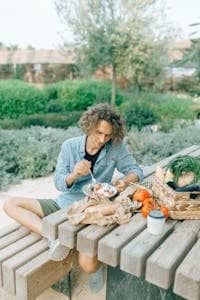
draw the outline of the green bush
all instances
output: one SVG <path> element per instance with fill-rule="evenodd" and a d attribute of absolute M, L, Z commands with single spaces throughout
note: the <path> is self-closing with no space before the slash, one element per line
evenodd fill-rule
<path fill-rule="evenodd" d="M 158 121 L 158 117 L 157 116 L 154 112 L 147 104 L 138 102 L 131 102 L 125 104 L 123 110 L 123 114 L 126 124 L 127 128 L 129 129 L 133 126 L 138 128 L 140 131 L 144 126 L 154 124 Z"/>
<path fill-rule="evenodd" d="M 0 163 L 0 189 L 5 188 L 8 184 L 13 183 L 25 178 L 32 178 L 41 176 L 45 176 L 54 171 L 58 155 L 62 142 L 66 139 L 79 135 L 80 130 L 76 128 L 69 128 L 68 130 L 37 127 L 33 127 L 21 130 L 0 130 L 0 154 L 1 158 Z"/>
<path fill-rule="evenodd" d="M 64 107 L 65 111 L 84 110 L 88 107 L 96 103 L 105 102 L 111 102 L 111 83 L 107 81 L 87 80 L 78 80 L 68 81 L 70 80 L 63 82 L 62 87 L 59 92 L 59 98 L 62 103 Z M 116 94 L 116 104 L 119 105 L 123 102 L 123 96 L 119 89 L 117 89 Z"/>
<path fill-rule="evenodd" d="M 23 115 L 29 115 L 41 112 L 45 113 L 46 109 L 47 99 L 42 91 L 27 83 L 21 81 L 15 80 L 5 80 L 0 82 L 0 119 L 7 118 L 16 118 Z"/>
<path fill-rule="evenodd" d="M 169 132 L 167 133 L 159 131 L 159 132 L 153 133 L 142 131 L 140 131 L 136 128 L 132 128 L 132 130 L 128 132 L 127 141 L 133 154 L 137 161 L 143 165 L 151 165 L 166 157 L 167 157 L 192 145 L 196 144 L 200 144 L 200 134 L 199 136 L 200 129 L 200 125 L 192 125 L 182 128 L 180 127 L 174 128 Z"/>
<path fill-rule="evenodd" d="M 155 118 L 155 121 L 159 121 L 165 127 L 169 125 L 169 129 L 173 127 L 174 121 L 178 119 L 192 120 L 197 117 L 193 109 L 193 104 L 191 98 L 181 99 L 173 94 L 169 93 L 165 94 L 153 93 L 142 93 L 140 94 L 134 94 L 128 97 L 128 99 L 121 107 L 121 111 L 124 112 L 126 106 L 133 107 L 139 103 L 144 109 L 144 110 L 148 109 L 152 113 Z"/>
<path fill-rule="evenodd" d="M 54 114 L 56 113 L 48 114 L 38 114 L 27 116 L 23 116 L 18 119 L 6 119 L 0 120 L 0 128 L 5 129 L 21 129 L 25 127 L 36 126 L 52 127 L 57 128 L 64 128 L 66 129 L 71 126 L 76 126 L 79 119 L 80 119 L 82 112 L 80 111 L 74 111 L 72 112 L 67 112 L 64 114 Z"/>

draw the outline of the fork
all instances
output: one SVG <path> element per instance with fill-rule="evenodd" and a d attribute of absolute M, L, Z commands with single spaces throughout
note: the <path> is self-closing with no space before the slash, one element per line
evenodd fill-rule
<path fill-rule="evenodd" d="M 92 179 L 92 183 L 95 184 L 96 184 L 97 181 L 94 176 L 91 170 L 92 169 L 89 169 L 89 173 L 90 173 Z"/>

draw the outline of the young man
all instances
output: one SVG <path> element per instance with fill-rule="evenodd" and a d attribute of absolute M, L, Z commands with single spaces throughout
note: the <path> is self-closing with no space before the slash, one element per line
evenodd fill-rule
<path fill-rule="evenodd" d="M 79 200 L 84 197 L 82 190 L 83 186 L 91 181 L 90 169 L 98 182 L 111 182 L 113 175 L 115 169 L 124 174 L 123 178 L 113 183 L 120 192 L 131 182 L 135 182 L 141 180 L 143 175 L 141 169 L 127 149 L 127 147 L 123 142 L 125 131 L 124 123 L 119 114 L 108 104 L 99 104 L 88 109 L 82 116 L 80 120 L 80 126 L 83 132 L 82 136 L 72 138 L 64 142 L 59 155 L 55 172 L 55 187 L 63 193 L 55 200 L 48 200 L 20 198 L 12 198 L 5 202 L 4 209 L 7 214 L 31 230 L 42 235 L 42 218 L 62 208 L 67 208 L 75 201 Z M 50 241 L 50 248 L 49 255 L 52 260 L 61 260 L 68 256 L 69 249 L 61 244 L 57 241 Z M 99 266 L 97 257 L 88 257 L 83 253 L 79 253 L 79 262 L 81 266 L 86 272 L 91 273 L 95 272 Z"/>

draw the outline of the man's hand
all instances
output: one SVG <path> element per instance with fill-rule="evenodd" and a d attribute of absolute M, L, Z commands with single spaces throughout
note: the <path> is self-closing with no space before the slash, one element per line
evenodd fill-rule
<path fill-rule="evenodd" d="M 89 170 L 91 167 L 91 162 L 86 160 L 82 160 L 76 164 L 72 173 L 76 178 L 80 176 L 85 176 L 89 174 Z"/>
<path fill-rule="evenodd" d="M 81 161 L 77 163 L 74 167 L 73 171 L 66 179 L 67 186 L 70 187 L 78 177 L 83 176 L 85 176 L 89 174 L 89 170 L 91 167 L 91 162 L 86 160 L 81 160 Z"/>
<path fill-rule="evenodd" d="M 116 180 L 118 181 L 114 181 L 112 184 L 117 188 L 118 192 L 121 192 L 125 190 L 126 186 L 125 182 L 122 180 Z"/>
<path fill-rule="evenodd" d="M 134 173 L 131 173 L 127 175 L 121 179 L 118 180 L 114 180 L 112 183 L 117 189 L 120 193 L 121 192 L 131 183 L 138 182 L 139 180 L 138 176 Z"/>

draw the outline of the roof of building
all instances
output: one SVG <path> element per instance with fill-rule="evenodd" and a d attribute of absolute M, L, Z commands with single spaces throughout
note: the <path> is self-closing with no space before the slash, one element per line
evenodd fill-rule
<path fill-rule="evenodd" d="M 56 64 L 54 63 L 63 64 L 72 64 L 75 62 L 75 58 L 74 51 L 70 49 L 63 51 L 65 50 L 57 50 L 53 49 L 49 50 L 25 50 L 21 49 L 13 50 L 2 49 L 1 51 L 0 49 L 0 64 L 40 64 L 51 63 Z"/>
<path fill-rule="evenodd" d="M 180 41 L 176 41 L 172 43 L 168 52 L 169 57 L 171 61 L 173 61 L 181 59 L 183 56 L 183 50 L 187 48 L 190 48 L 191 46 L 191 41 L 189 40 L 178 40 Z"/>

